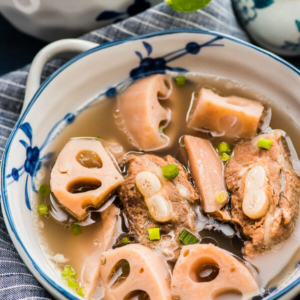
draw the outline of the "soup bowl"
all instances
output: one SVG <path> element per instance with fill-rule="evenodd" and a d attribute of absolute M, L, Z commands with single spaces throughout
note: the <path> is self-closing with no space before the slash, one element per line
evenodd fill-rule
<path fill-rule="evenodd" d="M 300 71 L 275 55 L 237 39 L 219 33 L 194 30 L 176 30 L 160 32 L 118 41 L 96 47 L 92 44 L 81 42 L 77 50 L 91 49 L 77 56 L 63 66 L 47 79 L 32 97 L 39 82 L 39 76 L 46 57 L 67 49 L 66 45 L 72 45 L 72 41 L 64 41 L 64 46 L 59 43 L 41 52 L 35 60 L 28 81 L 27 100 L 31 99 L 15 127 L 8 141 L 2 160 L 1 183 L 2 208 L 9 233 L 18 252 L 30 270 L 45 288 L 57 299 L 80 299 L 76 293 L 67 288 L 63 281 L 48 261 L 42 250 L 44 244 L 40 242 L 36 232 L 35 213 L 37 208 L 32 198 L 36 192 L 33 184 L 41 164 L 46 165 L 49 155 L 47 147 L 65 127 L 69 126 L 86 107 L 101 95 L 105 95 L 106 99 L 117 94 L 128 79 L 134 80 L 150 73 L 165 73 L 169 71 L 182 72 L 193 72 L 218 76 L 235 80 L 266 96 L 280 106 L 295 125 L 300 125 Z M 300 270 L 296 270 L 288 281 L 273 292 L 262 296 L 267 299 L 288 299 L 300 291 Z M 283 251 L 288 253 L 289 249 L 283 245 Z"/>

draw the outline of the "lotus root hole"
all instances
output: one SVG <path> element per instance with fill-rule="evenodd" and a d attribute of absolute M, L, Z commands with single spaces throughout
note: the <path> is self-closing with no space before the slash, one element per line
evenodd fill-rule
<path fill-rule="evenodd" d="M 150 296 L 144 291 L 140 290 L 136 290 L 132 291 L 125 296 L 124 300 L 150 300 Z"/>
<path fill-rule="evenodd" d="M 215 297 L 213 297 L 213 300 L 239 300 L 243 299 L 243 296 L 241 292 L 237 290 L 227 290 L 229 291 L 225 291 L 217 293 Z"/>
<path fill-rule="evenodd" d="M 164 82 L 165 86 L 169 89 L 171 88 L 170 81 L 165 79 Z"/>
<path fill-rule="evenodd" d="M 118 261 L 112 269 L 109 276 L 108 275 L 107 283 L 108 281 L 108 286 L 113 289 L 119 286 L 126 281 L 130 273 L 130 265 L 128 261 L 124 259 L 123 259 L 119 261 Z"/>
<path fill-rule="evenodd" d="M 92 168 L 97 169 L 102 168 L 103 164 L 102 160 L 101 159 L 98 154 L 92 151 L 88 150 L 84 150 L 82 151 L 81 151 L 77 154 L 76 159 L 83 167 L 88 168 Z"/>
<path fill-rule="evenodd" d="M 82 178 L 84 179 L 77 180 L 69 183 L 67 187 L 67 191 L 74 194 L 87 192 L 90 191 L 95 190 L 101 187 L 101 181 L 93 178 Z"/>
<path fill-rule="evenodd" d="M 193 262 L 195 263 L 191 266 L 190 273 L 190 278 L 194 281 L 198 283 L 204 282 L 208 282 L 212 281 L 218 276 L 219 272 L 219 266 L 217 262 L 211 258 L 209 257 L 203 257 Z"/>

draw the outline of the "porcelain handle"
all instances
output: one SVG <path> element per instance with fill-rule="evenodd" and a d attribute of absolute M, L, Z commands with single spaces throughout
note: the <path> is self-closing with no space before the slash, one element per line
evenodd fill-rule
<path fill-rule="evenodd" d="M 75 53 L 80 53 L 95 47 L 99 44 L 83 40 L 75 39 L 64 39 L 62 40 L 56 41 L 44 47 L 35 57 L 32 63 L 29 73 L 27 81 L 24 102 L 21 114 L 23 113 L 29 103 L 36 92 L 40 86 L 41 76 L 43 68 L 47 62 L 60 54 Z"/>

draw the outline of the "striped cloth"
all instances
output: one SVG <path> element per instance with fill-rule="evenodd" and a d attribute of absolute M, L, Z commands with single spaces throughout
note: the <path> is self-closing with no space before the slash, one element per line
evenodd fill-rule
<path fill-rule="evenodd" d="M 163 3 L 140 14 L 123 21 L 89 33 L 83 36 L 82 39 L 92 41 L 100 44 L 116 40 L 134 36 L 151 32 L 169 29 L 184 28 L 213 30 L 229 34 L 244 40 L 248 40 L 247 36 L 240 27 L 234 15 L 230 0 L 214 0 L 205 8 L 196 12 L 190 13 L 179 13 L 174 11 L 167 5 Z M 48 292 L 41 287 L 41 286 L 29 271 L 19 256 L 11 241 L 6 229 L 1 211 L 0 212 L 0 299 L 6 300 L 31 299 L 41 300 L 52 299 Z M 22 107 L 28 73 L 30 66 L 28 65 L 21 69 L 0 77 L 0 159 L 1 159 L 7 140 L 18 118 Z M 42 80 L 44 80 L 62 65 L 65 61 L 57 59 L 48 63 L 45 68 L 42 75 Z"/>

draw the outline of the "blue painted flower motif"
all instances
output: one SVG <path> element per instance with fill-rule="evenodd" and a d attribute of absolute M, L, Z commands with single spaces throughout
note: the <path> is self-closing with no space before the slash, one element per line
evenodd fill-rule
<path fill-rule="evenodd" d="M 151 5 L 149 1 L 145 0 L 134 0 L 134 3 L 129 6 L 125 12 L 108 11 L 104 11 L 97 16 L 96 21 L 104 21 L 113 20 L 116 22 L 120 21 L 129 16 L 132 16 L 142 12 L 149 8 L 150 8 Z"/>
<path fill-rule="evenodd" d="M 34 173 L 38 170 L 39 160 L 39 156 L 40 152 L 38 147 L 33 147 L 33 148 L 29 146 L 26 150 L 26 154 L 27 158 L 26 158 L 24 166 L 25 170 L 30 176 L 34 176 Z"/>
<path fill-rule="evenodd" d="M 296 41 L 285 41 L 284 45 L 281 46 L 282 49 L 293 51 L 299 51 L 300 49 L 300 36 L 298 40 L 298 41 L 294 42 Z M 295 20 L 295 23 L 298 30 L 300 33 L 300 22 L 299 20 Z"/>
<path fill-rule="evenodd" d="M 130 77 L 135 80 L 146 76 L 150 74 L 164 73 L 168 70 L 181 73 L 182 72 L 187 72 L 188 70 L 178 67 L 170 67 L 169 63 L 184 56 L 188 54 L 195 55 L 199 53 L 202 48 L 212 46 L 223 46 L 223 44 L 218 44 L 214 42 L 222 39 L 222 37 L 216 37 L 211 40 L 203 44 L 199 44 L 195 42 L 188 43 L 185 47 L 167 54 L 161 57 L 150 57 L 153 50 L 151 45 L 143 40 L 143 45 L 148 55 L 144 58 L 141 52 L 137 51 L 134 53 L 140 58 L 140 63 L 139 67 L 135 68 L 130 71 Z"/>
<path fill-rule="evenodd" d="M 300 20 L 295 20 L 296 25 L 299 32 L 300 32 Z"/>
<path fill-rule="evenodd" d="M 7 184 L 11 184 L 15 181 L 18 181 L 21 176 L 25 173 L 27 173 L 26 181 L 25 186 L 25 199 L 27 207 L 31 210 L 31 208 L 28 191 L 28 183 L 29 177 L 31 180 L 31 186 L 33 191 L 37 193 L 37 190 L 34 184 L 33 179 L 36 175 L 37 171 L 40 170 L 41 166 L 49 167 L 52 158 L 54 153 L 50 152 L 42 157 L 40 156 L 41 152 L 49 142 L 51 138 L 52 134 L 56 128 L 64 122 L 67 124 L 73 123 L 75 116 L 73 113 L 68 113 L 63 119 L 56 123 L 47 136 L 41 147 L 35 146 L 32 145 L 32 140 L 33 138 L 31 125 L 27 122 L 22 124 L 19 129 L 23 131 L 29 142 L 22 140 L 18 141 L 23 145 L 26 150 L 26 158 L 24 163 L 21 167 L 12 169 L 11 173 L 6 176 L 7 179 L 12 178 L 12 180 Z"/>
<path fill-rule="evenodd" d="M 281 46 L 282 49 L 293 51 L 299 51 L 300 49 L 300 36 L 298 42 L 289 41 L 285 41 L 284 45 Z"/>
<path fill-rule="evenodd" d="M 15 168 L 13 168 L 11 174 L 14 180 L 16 181 L 20 180 L 19 179 L 20 174 L 19 176 L 19 170 Z"/>
<path fill-rule="evenodd" d="M 256 19 L 257 15 L 257 9 L 263 9 L 267 7 L 268 7 L 274 3 L 274 0 L 233 0 L 233 2 L 242 22 L 246 25 L 250 22 Z"/>

